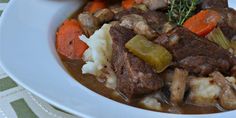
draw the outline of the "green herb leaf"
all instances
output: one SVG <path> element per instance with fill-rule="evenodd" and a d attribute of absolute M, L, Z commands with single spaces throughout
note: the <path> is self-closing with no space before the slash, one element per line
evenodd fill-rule
<path fill-rule="evenodd" d="M 178 25 L 182 25 L 187 19 L 193 15 L 195 10 L 196 10 L 196 6 L 201 3 L 202 0 L 170 0 L 170 4 L 168 9 L 168 13 L 169 21 L 174 22 Z"/>

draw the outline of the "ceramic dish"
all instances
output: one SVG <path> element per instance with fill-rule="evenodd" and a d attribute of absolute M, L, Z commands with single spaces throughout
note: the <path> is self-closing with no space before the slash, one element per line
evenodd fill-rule
<path fill-rule="evenodd" d="M 11 0 L 9 5 L 3 14 L 3 15 L 0 27 L 0 59 L 1 65 L 8 75 L 13 78 L 16 82 L 53 105 L 76 115 L 84 117 L 109 118 L 160 118 L 169 118 L 173 117 L 178 118 L 198 118 L 205 117 L 212 118 L 218 117 L 231 118 L 236 115 L 236 111 L 232 111 L 214 114 L 200 115 L 181 115 L 156 112 L 136 108 L 119 103 L 99 95 L 83 86 L 72 78 L 67 72 L 63 66 L 54 48 L 55 34 L 57 28 L 62 22 L 66 18 L 83 4 L 83 2 L 79 0 Z M 231 7 L 236 6 L 235 1 L 231 0 L 230 4 Z"/>

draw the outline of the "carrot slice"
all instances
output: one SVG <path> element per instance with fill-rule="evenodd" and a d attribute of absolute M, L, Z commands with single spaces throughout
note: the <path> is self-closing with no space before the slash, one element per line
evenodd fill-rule
<path fill-rule="evenodd" d="M 91 3 L 89 6 L 88 10 L 90 13 L 94 13 L 99 10 L 105 8 L 106 8 L 106 2 L 103 0 L 95 0 L 92 2 Z"/>
<path fill-rule="evenodd" d="M 184 24 L 183 26 L 187 28 L 191 31 L 195 33 L 200 36 L 204 36 L 211 32 L 217 25 L 218 22 L 222 19 L 221 15 L 217 12 L 212 10 L 202 10 L 202 11 L 188 19 Z"/>
<path fill-rule="evenodd" d="M 84 42 L 79 39 L 79 36 L 82 35 L 82 31 L 78 21 L 74 20 L 65 20 L 63 24 L 59 29 L 57 33 L 56 46 L 58 52 L 62 55 L 70 59 L 80 59 L 83 55 L 84 52 L 88 47 Z"/>
<path fill-rule="evenodd" d="M 133 7 L 135 3 L 135 1 L 133 0 L 123 0 L 122 3 L 122 7 L 125 9 L 129 9 Z"/>

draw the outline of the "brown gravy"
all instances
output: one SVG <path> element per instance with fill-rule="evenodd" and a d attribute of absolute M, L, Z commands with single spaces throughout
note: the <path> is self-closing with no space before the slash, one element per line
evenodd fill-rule
<path fill-rule="evenodd" d="M 81 71 L 81 68 L 83 64 L 83 61 L 74 61 L 67 59 L 63 59 L 64 66 L 65 66 L 68 71 L 76 80 L 89 89 L 103 96 L 121 103 L 144 109 L 147 109 L 143 107 L 145 106 L 140 105 L 138 101 L 140 100 L 133 100 L 130 102 L 125 101 L 125 99 L 115 93 L 115 91 L 104 86 L 104 84 L 100 82 L 94 77 L 90 75 L 83 75 Z M 212 113 L 223 112 L 221 111 L 215 107 L 200 107 L 188 104 L 184 104 L 178 108 L 173 108 L 172 106 L 165 103 L 162 104 L 163 109 L 161 112 L 175 113 L 176 110 L 178 110 L 183 114 L 203 114 Z M 173 110 L 170 110 L 171 109 Z"/>
<path fill-rule="evenodd" d="M 82 60 L 78 61 L 68 59 L 62 56 L 61 57 L 62 61 L 65 67 L 72 77 L 80 83 L 89 89 L 103 96 L 121 103 L 125 104 L 139 108 L 144 109 L 148 109 L 139 103 L 140 99 L 129 101 L 130 102 L 127 101 L 121 96 L 117 94 L 114 93 L 118 93 L 113 90 L 106 87 L 105 87 L 104 83 L 98 81 L 94 76 L 88 75 L 83 75 L 81 71 L 81 68 L 84 63 Z M 163 108 L 161 112 L 173 113 L 190 114 L 206 114 L 213 113 L 224 112 L 213 106 L 211 107 L 201 107 L 189 104 L 183 104 L 177 108 L 172 108 L 174 107 L 170 105 L 165 103 L 162 103 L 162 108 Z M 80 9 L 74 13 L 68 18 L 70 19 L 77 19 L 77 15 L 85 9 L 87 8 L 85 7 L 81 7 L 84 9 Z M 113 3 L 114 5 L 114 2 L 110 2 Z"/>

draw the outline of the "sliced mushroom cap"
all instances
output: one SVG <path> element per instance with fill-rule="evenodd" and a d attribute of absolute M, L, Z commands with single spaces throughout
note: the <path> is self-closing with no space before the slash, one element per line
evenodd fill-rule
<path fill-rule="evenodd" d="M 99 19 L 100 23 L 103 23 L 108 22 L 112 20 L 114 16 L 114 13 L 109 9 L 106 8 L 104 9 L 99 10 L 93 15 Z"/>
<path fill-rule="evenodd" d="M 84 32 L 87 37 L 91 36 L 97 29 L 99 29 L 100 24 L 99 19 L 95 17 L 91 14 L 87 12 L 86 12 L 79 14 L 78 19 L 78 21 L 79 21 L 82 28 Z"/>
<path fill-rule="evenodd" d="M 188 76 L 188 72 L 184 70 L 180 69 L 175 69 L 174 75 L 172 81 L 172 83 L 170 89 L 171 94 L 170 99 L 173 104 L 176 105 L 182 102 L 183 100 L 186 89 L 186 87 Z"/>

